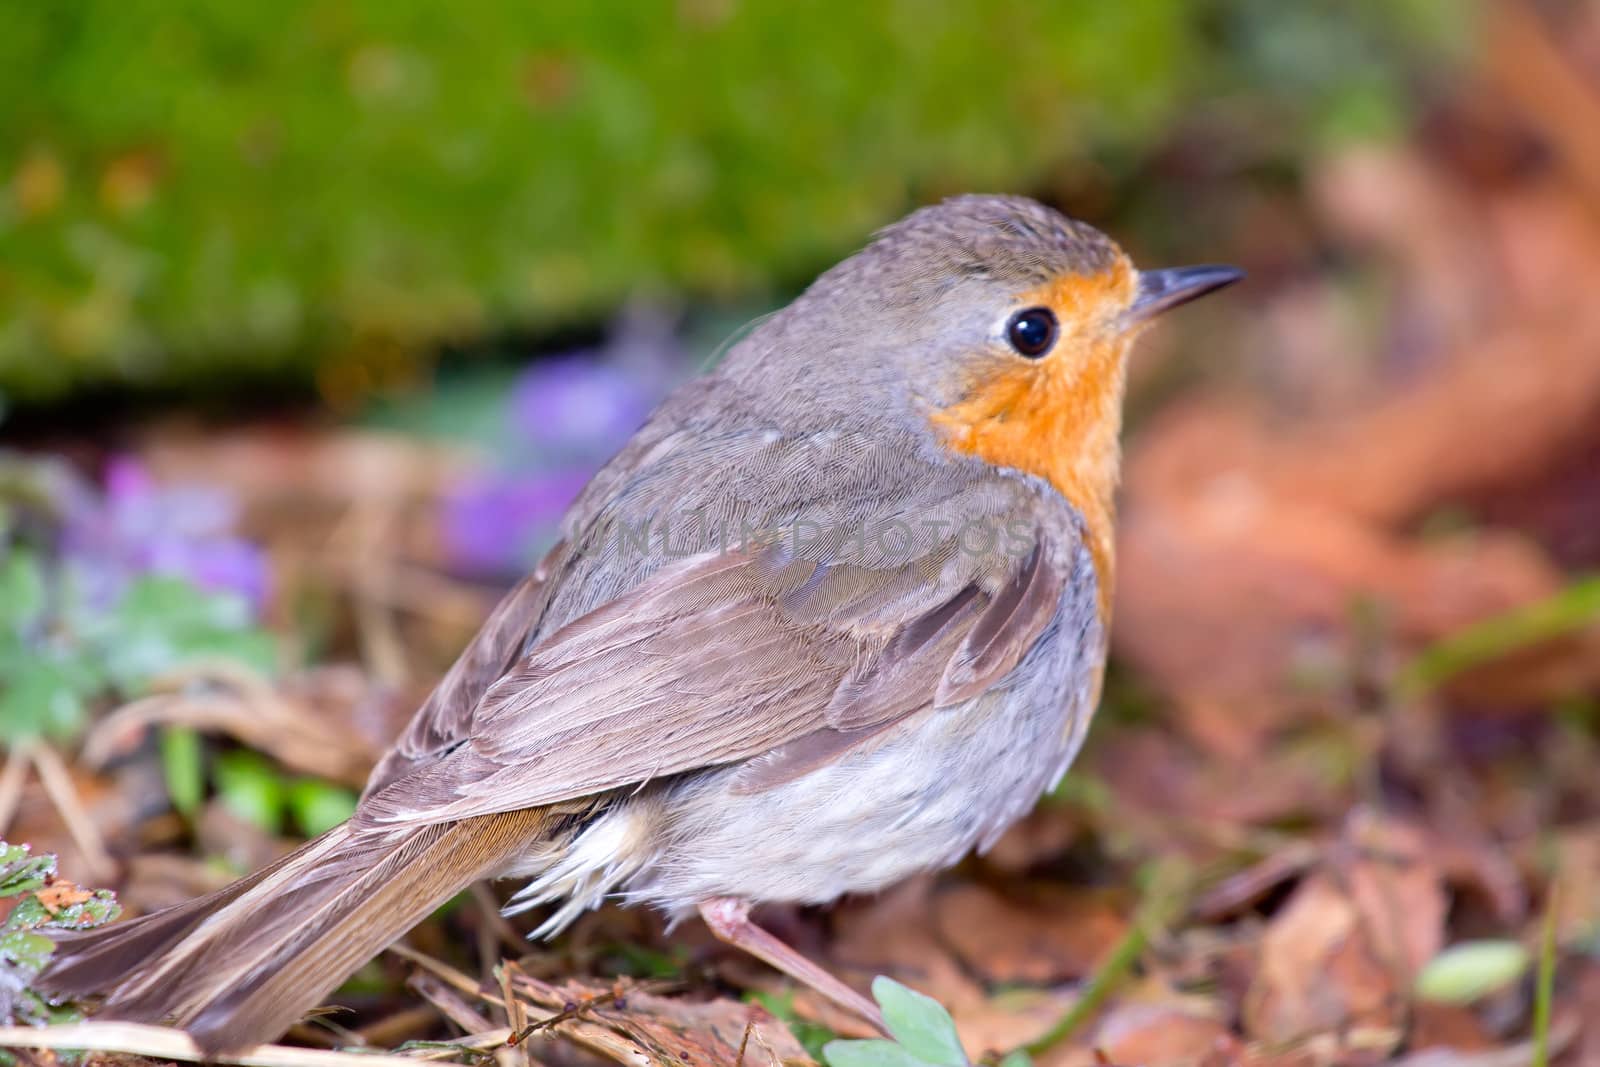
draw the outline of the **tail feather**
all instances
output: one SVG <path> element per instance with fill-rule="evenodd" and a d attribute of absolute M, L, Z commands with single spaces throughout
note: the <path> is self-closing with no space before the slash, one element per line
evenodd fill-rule
<path fill-rule="evenodd" d="M 294 862 L 315 845 L 315 841 L 213 893 L 101 929 L 53 934 L 57 946 L 48 971 L 38 980 L 40 988 L 62 995 L 85 997 L 120 987 L 124 979 L 131 981 L 210 916 L 216 914 L 247 891 Z"/>
<path fill-rule="evenodd" d="M 108 992 L 102 1015 L 138 1021 L 169 1021 L 184 1027 L 207 1052 L 234 1050 L 274 1038 L 327 995 L 359 967 L 471 882 L 498 873 L 539 838 L 551 817 L 540 810 L 526 810 L 406 829 L 335 828 L 274 864 L 207 897 L 124 924 L 63 939 L 42 987 L 66 993 Z"/>

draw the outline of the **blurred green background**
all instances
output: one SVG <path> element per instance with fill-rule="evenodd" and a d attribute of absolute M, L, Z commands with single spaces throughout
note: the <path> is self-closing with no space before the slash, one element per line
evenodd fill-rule
<path fill-rule="evenodd" d="M 740 304 L 776 299 L 913 205 L 964 190 L 1038 193 L 1158 251 L 1217 246 L 1242 182 L 1293 183 L 1329 142 L 1403 130 L 1411 108 L 1471 37 L 1464 0 L 1206 0 L 818 3 L 797 7 L 710 0 L 553 4 L 333 2 L 207 3 L 196 0 L 9 1 L 0 46 L 0 408 L 54 403 L 85 387 L 210 388 L 266 378 L 345 400 L 410 376 L 442 351 L 600 323 L 628 297 Z M 1232 184 L 1227 202 L 1208 203 L 1207 181 Z"/>

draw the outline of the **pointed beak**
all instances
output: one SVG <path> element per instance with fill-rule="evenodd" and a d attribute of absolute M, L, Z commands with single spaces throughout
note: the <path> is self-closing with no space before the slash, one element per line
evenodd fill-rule
<path fill-rule="evenodd" d="M 1171 309 L 1241 280 L 1246 275 L 1239 269 L 1222 265 L 1202 265 L 1139 272 L 1137 297 L 1122 317 L 1127 326 L 1137 325 Z"/>

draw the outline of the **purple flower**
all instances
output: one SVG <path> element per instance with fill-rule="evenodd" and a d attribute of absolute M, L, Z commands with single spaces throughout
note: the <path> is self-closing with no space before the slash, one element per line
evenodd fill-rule
<path fill-rule="evenodd" d="M 258 611 L 268 596 L 269 574 L 266 558 L 257 546 L 233 534 L 237 516 L 237 504 L 222 490 L 193 486 L 161 487 L 138 461 L 126 456 L 112 459 L 106 469 L 104 498 L 98 501 L 72 493 L 63 518 L 62 549 L 74 562 L 92 600 L 112 600 L 133 576 L 149 573 L 179 576 L 207 590 L 236 592 Z"/>
<path fill-rule="evenodd" d="M 574 355 L 535 365 L 521 375 L 509 400 L 509 414 L 512 431 L 527 444 L 565 453 L 592 454 L 615 449 L 641 422 L 656 399 L 654 388 L 618 367 L 598 361 L 592 353 Z"/>
<path fill-rule="evenodd" d="M 642 302 L 624 307 L 604 344 L 597 349 L 579 350 L 531 365 L 520 377 L 507 406 L 511 431 L 525 443 L 548 452 L 599 460 L 616 451 L 672 385 L 689 368 L 689 356 L 676 332 L 676 317 L 662 308 Z"/>
<path fill-rule="evenodd" d="M 564 512 L 591 476 L 589 469 L 567 469 L 527 476 L 487 475 L 464 485 L 445 500 L 443 530 L 447 553 L 466 570 L 481 574 L 495 574 L 524 567 L 540 538 L 549 536 Z"/>
<path fill-rule="evenodd" d="M 516 468 L 499 473 L 487 473 L 450 496 L 444 504 L 443 527 L 446 552 L 462 569 L 482 575 L 503 575 L 524 569 L 551 534 L 564 511 L 602 462 L 619 449 L 668 389 L 689 367 L 689 359 L 675 332 L 675 319 L 657 308 L 641 305 L 625 309 L 606 343 L 600 349 L 575 351 L 531 365 L 520 375 L 505 404 L 505 418 Z"/>

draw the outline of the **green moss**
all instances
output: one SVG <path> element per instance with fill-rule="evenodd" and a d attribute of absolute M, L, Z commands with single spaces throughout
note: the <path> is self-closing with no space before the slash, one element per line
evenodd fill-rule
<path fill-rule="evenodd" d="M 1239 0 L 823 2 L 798 8 L 717 0 L 506 5 L 474 0 L 442 5 L 369 1 L 214 4 L 191 0 L 86 0 L 12 5 L 0 47 L 0 319 L 0 388 L 26 401 L 92 382 L 176 382 L 243 371 L 302 374 L 320 365 L 327 389 L 353 389 L 404 364 L 420 346 L 509 327 L 536 328 L 602 313 L 628 293 L 665 289 L 721 299 L 804 277 L 912 203 L 957 190 L 1038 188 L 1055 169 L 1104 151 L 1135 155 L 1199 98 L 1243 89 L 1282 103 L 1291 129 L 1299 99 L 1340 121 L 1338 88 L 1355 55 L 1358 124 L 1371 127 L 1388 100 L 1374 41 L 1434 33 L 1417 10 L 1458 6 L 1450 0 L 1407 0 L 1404 20 L 1379 3 L 1282 5 Z M 1295 67 L 1292 52 L 1316 47 L 1318 27 L 1340 29 L 1337 71 Z M 1311 70 L 1294 85 L 1275 86 L 1284 69 Z"/>

